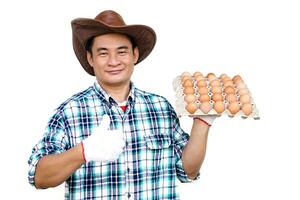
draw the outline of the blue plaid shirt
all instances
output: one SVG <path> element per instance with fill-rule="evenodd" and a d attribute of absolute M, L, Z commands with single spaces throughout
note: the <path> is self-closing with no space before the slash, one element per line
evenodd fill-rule
<path fill-rule="evenodd" d="M 190 182 L 184 170 L 181 159 L 182 152 L 189 139 L 189 135 L 183 131 L 180 127 L 179 121 L 174 110 L 168 101 L 163 97 L 140 90 L 136 88 L 131 83 L 131 91 L 128 98 L 128 106 L 125 112 L 117 105 L 116 101 L 103 90 L 97 82 L 95 84 L 82 92 L 73 96 L 58 107 L 48 123 L 44 136 L 32 150 L 32 154 L 29 159 L 29 182 L 34 186 L 34 179 L 37 162 L 45 155 L 61 153 L 73 147 L 91 134 L 91 130 L 100 123 L 104 114 L 108 114 L 111 120 L 111 128 L 122 128 L 125 136 L 126 144 L 125 149 L 117 161 L 111 162 L 89 162 L 83 165 L 73 173 L 71 177 L 66 180 L 65 189 L 65 199 L 147 199 L 151 200 L 156 199 L 179 199 L 176 187 L 176 177 L 182 182 Z"/>

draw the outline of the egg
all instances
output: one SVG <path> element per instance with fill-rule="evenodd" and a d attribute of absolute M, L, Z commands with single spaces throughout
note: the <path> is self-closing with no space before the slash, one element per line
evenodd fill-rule
<path fill-rule="evenodd" d="M 194 78 L 196 82 L 203 81 L 205 81 L 205 77 L 203 76 L 197 75 L 199 76 L 195 76 Z"/>
<path fill-rule="evenodd" d="M 182 87 L 193 87 L 194 85 L 192 80 L 188 79 L 189 80 L 185 80 L 182 85 L 184 86 Z"/>
<path fill-rule="evenodd" d="M 247 104 L 243 104 L 241 110 L 242 108 L 243 113 L 247 116 L 249 116 L 252 112 L 252 105 L 249 103 L 245 103 Z"/>
<path fill-rule="evenodd" d="M 195 89 L 192 87 L 186 87 L 183 89 L 183 93 L 187 95 L 188 94 L 194 94 L 195 93 Z"/>
<path fill-rule="evenodd" d="M 231 86 L 227 86 L 226 88 L 225 86 L 224 92 L 227 94 L 235 94 L 235 89 Z"/>
<path fill-rule="evenodd" d="M 248 94 L 244 94 L 240 96 L 239 101 L 243 104 L 250 103 L 251 99 L 249 95 Z"/>
<path fill-rule="evenodd" d="M 237 75 L 232 78 L 234 79 L 232 79 L 235 84 L 242 83 L 243 83 L 243 81 L 241 77 L 242 76 Z"/>
<path fill-rule="evenodd" d="M 197 71 L 193 73 L 194 78 L 195 77 L 199 76 L 203 76 L 203 74 L 201 72 Z"/>
<path fill-rule="evenodd" d="M 185 94 L 184 100 L 188 103 L 192 103 L 196 101 L 196 99 L 195 95 L 191 94 L 187 94 L 186 96 Z"/>
<path fill-rule="evenodd" d="M 242 89 L 246 88 L 246 84 L 242 82 L 238 83 L 236 85 L 237 90 L 238 89 Z"/>
<path fill-rule="evenodd" d="M 203 113 L 207 114 L 211 109 L 211 106 L 209 102 L 204 102 L 200 104 L 200 109 Z"/>
<path fill-rule="evenodd" d="M 198 108 L 197 109 L 197 104 L 195 103 L 188 103 L 185 108 L 186 108 L 186 109 L 190 114 L 194 114 Z"/>
<path fill-rule="evenodd" d="M 225 76 L 221 78 L 221 80 L 223 83 L 228 81 L 232 81 L 230 77 L 229 76 Z"/>
<path fill-rule="evenodd" d="M 187 80 L 191 80 L 192 81 L 193 80 L 191 76 L 184 76 L 182 77 L 181 78 L 181 82 L 183 83 Z"/>
<path fill-rule="evenodd" d="M 209 81 L 211 81 L 217 79 L 216 75 L 213 73 L 208 73 L 207 76 L 206 76 Z"/>
<path fill-rule="evenodd" d="M 241 76 L 240 75 L 236 75 L 232 78 L 233 82 L 239 81 L 237 80 L 242 80 Z"/>
<path fill-rule="evenodd" d="M 198 98 L 201 103 L 210 101 L 210 96 L 206 94 L 202 94 L 204 95 L 200 95 L 199 98 Z"/>
<path fill-rule="evenodd" d="M 249 96 L 249 92 L 247 88 L 242 88 L 244 89 L 239 89 L 238 92 L 239 95 L 243 95 L 248 94 Z"/>
<path fill-rule="evenodd" d="M 212 95 L 212 100 L 215 101 L 222 101 L 223 100 L 223 96 L 221 94 L 215 93 Z"/>
<path fill-rule="evenodd" d="M 233 81 L 229 80 L 224 82 L 223 83 L 223 87 L 228 87 L 229 86 L 234 87 L 234 85 Z"/>
<path fill-rule="evenodd" d="M 229 103 L 227 108 L 232 115 L 234 115 L 240 110 L 240 106 L 238 102 L 234 101 L 234 102 Z"/>
<path fill-rule="evenodd" d="M 196 85 L 199 87 L 206 87 L 207 85 L 206 81 L 204 80 L 201 80 L 197 81 Z"/>
<path fill-rule="evenodd" d="M 221 101 L 216 101 L 214 104 L 214 110 L 219 114 L 220 114 L 225 110 L 225 106 L 223 102 Z"/>
<path fill-rule="evenodd" d="M 225 99 L 229 102 L 233 102 L 237 101 L 237 99 L 236 95 L 232 94 L 227 94 L 225 97 Z"/>
<path fill-rule="evenodd" d="M 223 79 L 230 76 L 227 76 L 229 75 L 222 73 L 224 74 L 221 74 L 219 78 L 222 80 Z"/>
<path fill-rule="evenodd" d="M 221 85 L 219 80 L 217 79 L 213 80 L 210 82 L 210 85 L 211 87 L 218 86 L 220 87 Z"/>
<path fill-rule="evenodd" d="M 197 91 L 200 95 L 205 94 L 209 93 L 208 92 L 208 88 L 206 87 L 198 87 Z"/>
<path fill-rule="evenodd" d="M 192 75 L 188 72 L 186 71 L 182 73 L 181 76 L 182 77 L 186 76 L 190 76 Z"/>
<path fill-rule="evenodd" d="M 211 88 L 211 92 L 214 94 L 218 93 L 219 94 L 223 93 L 222 92 L 222 91 L 221 87 L 217 86 L 215 86 Z"/>

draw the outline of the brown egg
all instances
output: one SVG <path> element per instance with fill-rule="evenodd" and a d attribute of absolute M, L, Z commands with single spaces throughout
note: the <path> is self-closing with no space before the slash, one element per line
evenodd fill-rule
<path fill-rule="evenodd" d="M 186 76 L 190 76 L 192 75 L 188 72 L 186 71 L 182 73 L 181 76 L 182 77 Z"/>
<path fill-rule="evenodd" d="M 233 81 L 229 80 L 224 82 L 223 83 L 223 87 L 228 87 L 229 86 L 234 87 L 234 85 Z"/>
<path fill-rule="evenodd" d="M 203 76 L 197 75 L 199 76 L 195 76 L 195 78 L 194 78 L 196 82 L 203 81 L 205 82 L 205 77 Z"/>
<path fill-rule="evenodd" d="M 185 80 L 182 85 L 184 86 L 182 87 L 193 87 L 194 85 L 193 86 L 193 81 L 188 79 L 189 80 Z"/>
<path fill-rule="evenodd" d="M 238 83 L 236 85 L 237 90 L 238 89 L 242 89 L 246 88 L 246 84 L 245 84 L 242 82 Z"/>
<path fill-rule="evenodd" d="M 200 104 L 200 108 L 202 112 L 206 114 L 211 110 L 211 106 L 209 102 L 204 102 Z"/>
<path fill-rule="evenodd" d="M 198 87 L 197 91 L 200 95 L 205 94 L 209 93 L 208 92 L 208 88 L 206 87 Z"/>
<path fill-rule="evenodd" d="M 210 96 L 206 94 L 202 94 L 204 95 L 200 95 L 199 98 L 198 98 L 201 103 L 210 101 Z"/>
<path fill-rule="evenodd" d="M 242 81 L 242 79 L 240 75 L 235 75 L 232 79 L 234 83 L 240 82 L 241 79 Z"/>
<path fill-rule="evenodd" d="M 235 89 L 231 86 L 227 86 L 226 88 L 225 86 L 224 92 L 227 94 L 235 94 Z"/>
<path fill-rule="evenodd" d="M 223 100 L 223 96 L 222 95 L 218 93 L 214 93 L 212 96 L 212 100 L 215 101 L 222 101 Z"/>
<path fill-rule="evenodd" d="M 225 97 L 225 99 L 229 102 L 236 102 L 237 100 L 237 99 L 236 95 L 232 94 L 227 94 Z"/>
<path fill-rule="evenodd" d="M 227 82 L 228 81 L 232 81 L 230 77 L 228 76 L 224 76 L 226 77 L 222 77 L 221 79 L 223 83 Z"/>
<path fill-rule="evenodd" d="M 211 92 L 214 94 L 218 93 L 219 94 L 223 93 L 222 92 L 222 91 L 221 87 L 217 86 L 215 86 L 211 88 Z"/>
<path fill-rule="evenodd" d="M 220 87 L 221 85 L 219 80 L 217 79 L 213 80 L 210 82 L 210 85 L 211 87 L 218 86 Z"/>
<path fill-rule="evenodd" d="M 238 92 L 239 95 L 243 95 L 248 94 L 249 96 L 249 90 L 245 88 L 243 89 L 239 89 Z"/>
<path fill-rule="evenodd" d="M 190 76 L 184 76 L 182 77 L 181 78 L 181 82 L 183 83 L 187 80 L 191 80 L 192 82 L 192 77 Z"/>
<path fill-rule="evenodd" d="M 240 106 L 238 102 L 235 101 L 230 103 L 229 104 L 227 108 L 232 115 L 234 115 L 240 110 Z"/>
<path fill-rule="evenodd" d="M 248 94 L 244 94 L 240 96 L 239 101 L 243 104 L 250 103 L 251 99 L 249 95 Z"/>
<path fill-rule="evenodd" d="M 199 76 L 203 76 L 203 74 L 201 72 L 197 71 L 195 72 L 194 72 L 193 76 L 195 77 Z"/>
<path fill-rule="evenodd" d="M 197 100 L 196 99 L 195 95 L 191 94 L 187 94 L 184 98 L 184 100 L 188 103 L 193 103 Z"/>
<path fill-rule="evenodd" d="M 190 114 L 194 114 L 196 112 L 197 108 L 197 104 L 195 103 L 190 103 L 188 104 L 187 104 L 185 108 L 186 108 L 186 109 Z"/>
<path fill-rule="evenodd" d="M 220 114 L 225 110 L 225 106 L 223 102 L 221 101 L 216 101 L 214 104 L 214 110 L 219 114 Z"/>
<path fill-rule="evenodd" d="M 227 77 L 230 79 L 228 75 L 226 74 L 221 74 L 219 78 L 222 80 Z"/>
<path fill-rule="evenodd" d="M 192 87 L 185 87 L 183 90 L 184 94 L 187 94 L 185 95 L 190 94 L 194 94 L 195 93 L 195 89 Z"/>
<path fill-rule="evenodd" d="M 252 105 L 249 103 L 244 104 L 242 106 L 242 110 L 245 115 L 248 116 L 252 113 Z"/>
<path fill-rule="evenodd" d="M 207 76 L 206 76 L 209 81 L 211 81 L 217 79 L 216 75 L 213 73 L 208 73 Z"/>
<path fill-rule="evenodd" d="M 207 84 L 205 80 L 198 80 L 200 81 L 196 81 L 198 82 L 196 83 L 198 87 L 206 87 L 207 85 Z"/>

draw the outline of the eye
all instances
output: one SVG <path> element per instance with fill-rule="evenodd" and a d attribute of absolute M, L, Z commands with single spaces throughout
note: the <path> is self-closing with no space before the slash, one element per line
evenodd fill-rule
<path fill-rule="evenodd" d="M 126 50 L 120 50 L 122 51 L 118 51 L 118 54 L 122 56 L 128 53 L 127 52 Z"/>
<path fill-rule="evenodd" d="M 106 52 L 99 52 L 98 55 L 101 56 L 107 56 L 109 54 Z"/>

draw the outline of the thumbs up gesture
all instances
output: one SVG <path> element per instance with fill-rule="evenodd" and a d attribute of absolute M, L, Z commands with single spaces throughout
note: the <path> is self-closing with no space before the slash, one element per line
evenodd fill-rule
<path fill-rule="evenodd" d="M 104 115 L 102 120 L 100 126 L 97 127 L 93 129 L 92 133 L 89 137 L 82 141 L 82 149 L 84 158 L 86 162 L 93 161 L 97 161 L 101 162 L 105 161 L 107 162 L 117 160 L 119 156 L 123 151 L 124 145 L 125 147 L 125 142 L 123 138 L 123 132 L 120 130 L 110 130 L 109 127 L 110 123 L 110 119 L 108 115 Z"/>

